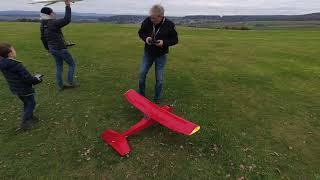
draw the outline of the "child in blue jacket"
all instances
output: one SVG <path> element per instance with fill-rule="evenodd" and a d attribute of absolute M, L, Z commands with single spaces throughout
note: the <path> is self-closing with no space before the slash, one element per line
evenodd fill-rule
<path fill-rule="evenodd" d="M 16 52 L 12 45 L 5 43 L 0 43 L 0 70 L 3 74 L 8 83 L 10 89 L 13 94 L 18 96 L 21 101 L 23 102 L 24 108 L 23 116 L 22 121 L 20 127 L 21 130 L 26 131 L 31 129 L 33 121 L 36 119 L 33 114 L 36 104 L 34 95 L 35 91 L 34 92 L 33 86 L 42 82 L 41 75 L 34 76 L 29 73 L 23 65 L 22 63 L 16 60 Z"/>

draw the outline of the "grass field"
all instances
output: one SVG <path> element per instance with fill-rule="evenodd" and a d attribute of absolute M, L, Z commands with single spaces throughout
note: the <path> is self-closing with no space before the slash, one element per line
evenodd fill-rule
<path fill-rule="evenodd" d="M 39 36 L 39 25 L 30 23 L 0 23 L 0 41 L 6 41 L 15 45 L 19 57 L 31 72 L 40 72 L 45 74 L 45 82 L 37 87 L 37 108 L 36 113 L 42 121 L 29 133 L 15 135 L 14 130 L 19 121 L 22 104 L 10 93 L 2 76 L 0 76 L 0 179 L 67 179 L 71 178 L 90 179 L 237 179 L 243 177 L 247 179 L 320 179 L 320 38 L 318 30 L 229 31 L 221 30 L 197 29 L 179 27 L 180 44 L 172 49 L 166 69 L 164 94 L 165 102 L 170 103 L 176 100 L 176 113 L 199 124 L 202 128 L 196 135 L 189 137 L 178 135 L 160 126 L 150 128 L 131 138 L 130 143 L 134 150 L 129 157 L 121 158 L 98 138 L 101 132 L 109 128 L 124 131 L 139 120 L 143 116 L 122 98 L 122 93 L 131 88 L 136 89 L 138 73 L 143 45 L 137 37 L 138 27 L 133 25 L 74 24 L 65 29 L 66 37 L 79 44 L 71 50 L 78 62 L 77 80 L 82 84 L 80 88 L 57 93 L 54 82 L 54 73 L 55 69 L 52 57 L 48 56 L 42 47 Z M 148 97 L 153 96 L 154 74 L 151 70 L 148 82 Z"/>

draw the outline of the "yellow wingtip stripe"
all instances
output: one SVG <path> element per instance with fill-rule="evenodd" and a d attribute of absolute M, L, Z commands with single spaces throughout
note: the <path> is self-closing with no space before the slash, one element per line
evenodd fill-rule
<path fill-rule="evenodd" d="M 200 126 L 197 127 L 189 134 L 192 135 L 199 131 L 200 130 Z"/>

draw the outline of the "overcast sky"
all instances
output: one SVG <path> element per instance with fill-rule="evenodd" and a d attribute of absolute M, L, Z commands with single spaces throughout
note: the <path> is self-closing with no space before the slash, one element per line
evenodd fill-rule
<path fill-rule="evenodd" d="M 244 15 L 257 14 L 261 15 L 274 14 L 300 14 L 316 12 L 320 12 L 320 0 L 87 0 L 74 4 L 73 7 L 74 11 L 79 12 L 93 13 L 120 14 L 147 14 L 149 8 L 152 4 L 159 3 L 164 5 L 166 9 L 166 15 L 196 15 L 200 14 L 223 15 L 237 15 L 241 14 Z M 0 0 L 0 11 L 11 10 L 25 10 L 29 11 L 38 10 L 42 5 L 31 5 L 27 3 L 32 0 Z M 64 7 L 62 3 L 51 6 L 57 11 L 63 11 Z"/>

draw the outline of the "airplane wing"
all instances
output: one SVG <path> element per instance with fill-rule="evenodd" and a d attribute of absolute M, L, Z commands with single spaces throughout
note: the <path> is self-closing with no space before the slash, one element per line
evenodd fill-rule
<path fill-rule="evenodd" d="M 51 2 L 45 5 L 46 6 L 47 6 L 57 3 L 59 1 L 54 1 L 56 2 Z"/>
<path fill-rule="evenodd" d="M 63 0 L 50 0 L 52 1 L 49 0 L 47 1 L 36 1 L 28 3 L 29 4 L 37 4 L 46 3 L 45 6 L 48 6 L 59 2 L 63 2 Z M 74 3 L 80 1 L 84 1 L 82 0 L 73 0 L 72 2 Z"/>
<path fill-rule="evenodd" d="M 200 126 L 197 125 L 180 117 L 173 114 L 163 109 L 162 109 L 150 101 L 133 90 L 128 90 L 124 95 L 129 102 L 130 103 L 150 118 L 162 125 L 176 132 L 186 135 L 192 135 L 198 131 L 200 130 Z"/>

